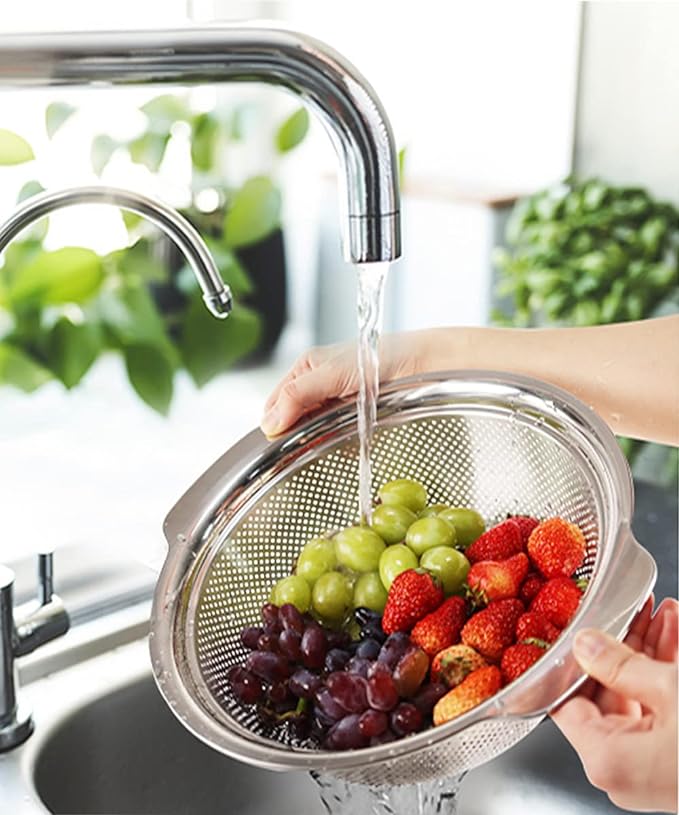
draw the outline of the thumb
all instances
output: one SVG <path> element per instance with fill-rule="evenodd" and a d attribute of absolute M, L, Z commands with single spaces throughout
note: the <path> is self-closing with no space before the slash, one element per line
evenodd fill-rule
<path fill-rule="evenodd" d="M 631 699 L 637 700 L 648 707 L 655 708 L 658 700 L 658 691 L 662 683 L 658 664 L 644 654 L 635 651 L 604 632 L 593 629 L 584 629 L 577 634 L 574 640 L 573 652 L 578 662 L 585 672 L 605 687 Z"/>

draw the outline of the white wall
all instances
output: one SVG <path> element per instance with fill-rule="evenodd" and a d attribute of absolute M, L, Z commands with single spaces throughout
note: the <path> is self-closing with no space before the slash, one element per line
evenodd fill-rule
<path fill-rule="evenodd" d="M 599 2 L 585 4 L 583 27 L 583 42 L 580 97 L 576 138 L 575 167 L 581 174 L 596 174 L 616 183 L 645 185 L 657 195 L 679 202 L 679 4 L 674 2 Z"/>

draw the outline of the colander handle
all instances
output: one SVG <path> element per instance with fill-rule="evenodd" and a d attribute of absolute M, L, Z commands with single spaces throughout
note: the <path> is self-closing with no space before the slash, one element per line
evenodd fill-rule
<path fill-rule="evenodd" d="M 586 594 L 579 612 L 568 631 L 522 679 L 514 693 L 509 694 L 504 704 L 498 704 L 491 715 L 527 718 L 548 713 L 572 694 L 586 678 L 573 655 L 572 648 L 575 633 L 584 628 L 599 628 L 621 641 L 627 633 L 634 618 L 649 596 L 657 578 L 657 566 L 649 552 L 637 542 L 628 524 L 624 524 L 619 531 L 619 539 L 613 550 L 616 554 L 615 560 L 608 564 L 605 573 L 594 579 Z M 590 597 L 590 591 L 596 592 Z"/>

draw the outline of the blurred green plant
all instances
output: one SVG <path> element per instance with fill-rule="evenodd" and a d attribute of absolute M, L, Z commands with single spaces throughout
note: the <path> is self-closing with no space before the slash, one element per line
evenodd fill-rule
<path fill-rule="evenodd" d="M 280 226 L 281 193 L 270 176 L 254 176 L 237 185 L 224 185 L 221 166 L 231 143 L 245 139 L 247 110 L 243 107 L 193 112 L 185 96 L 162 95 L 142 106 L 147 127 L 127 143 L 102 134 L 93 139 L 89 161 L 99 176 L 115 153 L 126 153 L 132 161 L 158 171 L 178 122 L 189 126 L 192 169 L 191 204 L 184 212 L 206 239 L 224 279 L 232 289 L 236 305 L 226 321 L 216 321 L 205 309 L 198 286 L 187 266 L 173 272 L 159 260 L 158 239 L 136 215 L 123 214 L 132 245 L 103 256 L 87 249 L 72 246 L 49 252 L 42 246 L 48 222 L 41 222 L 8 247 L 0 271 L 0 309 L 9 316 L 8 327 L 0 337 L 0 382 L 30 393 L 50 381 L 58 380 L 68 389 L 75 388 L 101 354 L 113 350 L 123 355 L 130 384 L 141 398 L 156 411 L 166 415 L 172 400 L 175 371 L 184 368 L 199 388 L 255 350 L 261 335 L 261 318 L 244 302 L 253 289 L 248 272 L 237 256 L 237 250 L 260 242 Z M 282 122 L 273 135 L 273 146 L 279 154 L 287 153 L 303 141 L 309 126 L 307 110 L 300 108 Z M 29 143 L 15 133 L 0 129 L 0 165 L 18 164 L 35 158 Z M 76 111 L 71 105 L 57 102 L 46 108 L 45 127 L 50 139 Z M 158 306 L 157 288 L 171 288 L 175 306 L 168 312 Z M 205 189 L 212 189 L 215 206 L 206 214 L 195 201 Z M 43 190 L 36 180 L 26 183 L 19 196 L 20 201 Z"/>
<path fill-rule="evenodd" d="M 656 201 L 643 189 L 636 187 L 614 187 L 597 178 L 582 180 L 572 178 L 517 202 L 506 225 L 506 247 L 497 247 L 493 258 L 498 271 L 497 295 L 501 306 L 491 314 L 496 324 L 524 327 L 550 324 L 557 325 L 588 326 L 644 319 L 679 312 L 679 211 L 670 203 Z M 677 451 L 663 450 L 661 455 L 655 446 L 624 438 L 619 441 L 631 464 L 648 479 L 667 484 L 676 480 L 678 467 Z"/>

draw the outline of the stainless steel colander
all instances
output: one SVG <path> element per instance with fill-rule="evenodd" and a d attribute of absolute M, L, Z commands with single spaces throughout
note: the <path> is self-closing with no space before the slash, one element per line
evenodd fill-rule
<path fill-rule="evenodd" d="M 651 591 L 657 573 L 653 559 L 635 540 L 629 527 L 634 495 L 628 467 L 610 430 L 592 411 L 564 391 L 525 377 L 466 371 L 398 381 L 384 388 L 379 399 L 373 457 L 374 488 L 394 477 L 414 477 L 425 484 L 432 502 L 476 507 L 490 525 L 513 513 L 528 513 L 540 517 L 560 515 L 580 525 L 587 539 L 587 558 L 579 573 L 590 581 L 576 618 L 544 658 L 495 697 L 446 725 L 386 745 L 339 753 L 324 751 L 272 731 L 230 697 L 226 671 L 246 656 L 238 636 L 243 626 L 254 624 L 274 582 L 289 573 L 303 544 L 313 536 L 357 521 L 358 463 L 355 404 L 350 403 L 315 418 L 273 443 L 256 430 L 221 457 L 183 496 L 164 521 L 169 550 L 155 593 L 150 644 L 154 672 L 162 694 L 184 725 L 213 748 L 248 763 L 275 770 L 312 769 L 357 783 L 403 785 L 455 775 L 492 759 L 528 734 L 550 709 L 570 694 L 585 679 L 570 653 L 574 632 L 585 626 L 601 627 L 620 639 Z"/>

